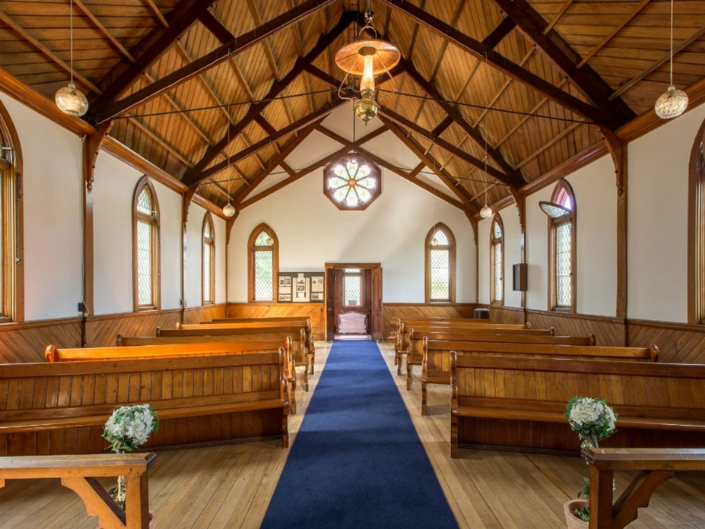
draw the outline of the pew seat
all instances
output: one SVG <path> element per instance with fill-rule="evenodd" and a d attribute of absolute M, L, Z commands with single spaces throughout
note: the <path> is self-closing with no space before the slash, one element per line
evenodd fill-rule
<path fill-rule="evenodd" d="M 457 457 L 459 445 L 483 448 L 578 454 L 581 441 L 571 429 L 564 415 L 568 400 L 575 395 L 605 399 L 618 415 L 617 432 L 604 442 L 605 447 L 686 448 L 703 446 L 705 442 L 705 366 L 639 362 L 528 358 L 510 358 L 452 353 L 451 358 L 452 403 L 451 410 L 451 457 Z"/>
<path fill-rule="evenodd" d="M 289 393 L 286 372 L 286 354 L 283 348 L 265 352 L 200 356 L 105 360 L 0 365 L 0 455 L 26 455 L 102 453 L 106 446 L 101 436 L 103 425 L 115 408 L 124 405 L 150 403 L 160 417 L 160 429 L 151 436 L 144 448 L 177 446 L 277 436 L 284 447 L 288 446 Z"/>

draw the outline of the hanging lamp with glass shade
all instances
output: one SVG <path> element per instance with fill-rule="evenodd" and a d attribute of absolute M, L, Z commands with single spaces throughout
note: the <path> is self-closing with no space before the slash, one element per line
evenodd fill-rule
<path fill-rule="evenodd" d="M 228 218 L 232 218 L 236 213 L 236 208 L 231 204 L 230 189 L 229 182 L 227 188 L 227 201 L 226 205 L 222 209 L 224 215 Z M 227 128 L 227 145 L 230 145 L 230 127 L 228 123 Z M 229 154 L 226 149 L 226 167 L 230 167 L 230 163 Z"/>
<path fill-rule="evenodd" d="M 539 206 L 544 213 L 552 219 L 557 219 L 562 217 L 571 213 L 571 210 L 566 207 L 552 202 L 540 201 Z"/>
<path fill-rule="evenodd" d="M 670 67 L 670 85 L 666 92 L 657 99 L 654 109 L 657 116 L 663 119 L 671 119 L 682 115 L 688 107 L 688 97 L 685 92 L 676 88 L 673 83 L 673 0 L 671 0 L 670 7 L 670 59 L 669 63 Z"/>
<path fill-rule="evenodd" d="M 55 102 L 58 108 L 66 114 L 77 117 L 85 115 L 88 110 L 89 103 L 86 97 L 75 85 L 73 81 L 73 0 L 70 0 L 70 81 L 67 87 L 63 87 L 58 90 L 55 95 Z"/>
<path fill-rule="evenodd" d="M 401 54 L 398 48 L 392 44 L 377 38 L 377 31 L 371 26 L 374 15 L 370 8 L 370 4 L 368 0 L 365 16 L 366 25 L 358 32 L 358 40 L 342 47 L 336 54 L 335 59 L 336 64 L 346 73 L 338 92 L 341 99 L 351 99 L 342 92 L 350 76 L 361 76 L 359 87 L 360 97 L 353 97 L 355 114 L 366 124 L 377 116 L 380 106 L 375 97 L 376 93 L 375 76 L 386 73 L 393 82 L 390 70 L 398 64 L 401 58 Z M 359 38 L 365 32 L 374 34 L 375 38 L 363 40 Z"/>

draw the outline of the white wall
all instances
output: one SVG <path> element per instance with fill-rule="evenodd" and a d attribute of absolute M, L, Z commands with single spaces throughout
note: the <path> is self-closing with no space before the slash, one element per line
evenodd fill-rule
<path fill-rule="evenodd" d="M 427 234 L 437 222 L 443 222 L 453 231 L 457 245 L 456 299 L 458 303 L 475 301 L 475 244 L 470 223 L 462 212 L 392 173 L 382 169 L 382 195 L 364 211 L 340 211 L 322 192 L 322 170 L 318 170 L 286 187 L 284 192 L 276 193 L 243 210 L 234 224 L 228 249 L 228 302 L 247 302 L 247 241 L 253 229 L 263 221 L 275 231 L 279 240 L 279 262 L 281 271 L 323 271 L 326 262 L 380 262 L 383 268 L 383 298 L 385 302 L 424 302 L 424 245 Z"/>
<path fill-rule="evenodd" d="M 704 104 L 630 144 L 628 152 L 629 156 L 628 275 L 628 314 L 629 318 L 682 322 L 687 322 L 687 293 L 688 171 L 691 151 L 695 136 L 705 117 Z"/>
<path fill-rule="evenodd" d="M 80 138 L 53 123 L 7 96 L 0 94 L 0 98 L 10 114 L 19 136 L 24 162 L 24 254 L 25 276 L 25 317 L 28 321 L 78 315 L 78 304 L 82 299 L 82 147 Z"/>
<path fill-rule="evenodd" d="M 193 307 L 202 305 L 202 233 L 204 219 L 207 212 L 204 208 L 192 202 L 189 209 L 187 232 L 186 266 L 185 289 L 187 307 Z M 215 273 L 216 287 L 216 303 L 223 303 L 226 301 L 225 274 L 226 242 L 225 221 L 218 217 L 212 215 L 216 238 L 216 269 Z"/>
<path fill-rule="evenodd" d="M 490 304 L 490 270 L 489 266 L 490 256 L 489 248 L 490 232 L 492 219 L 482 219 L 478 224 L 478 293 L 477 302 L 483 304 Z"/>

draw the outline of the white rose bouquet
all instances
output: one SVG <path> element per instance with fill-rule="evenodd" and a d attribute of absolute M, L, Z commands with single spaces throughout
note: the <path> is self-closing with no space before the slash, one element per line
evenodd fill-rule
<path fill-rule="evenodd" d="M 599 441 L 612 435 L 616 429 L 616 420 L 618 415 L 614 413 L 613 409 L 603 400 L 581 397 L 572 397 L 569 402 L 565 414 L 573 431 L 575 431 L 583 441 L 582 448 L 597 448 Z"/>
<path fill-rule="evenodd" d="M 109 442 L 113 451 L 117 453 L 130 452 L 138 448 L 147 441 L 151 433 L 157 430 L 159 425 L 159 420 L 156 413 L 148 403 L 143 405 L 125 406 L 116 409 L 111 416 L 105 423 L 102 437 Z M 108 491 L 119 506 L 124 509 L 125 497 L 125 479 L 121 476 L 116 487 Z"/>

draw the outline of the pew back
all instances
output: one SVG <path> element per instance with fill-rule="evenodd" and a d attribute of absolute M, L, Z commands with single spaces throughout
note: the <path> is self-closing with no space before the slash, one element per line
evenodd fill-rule
<path fill-rule="evenodd" d="M 309 317 L 293 316 L 291 317 L 272 317 L 250 318 L 229 318 L 215 319 L 210 322 L 202 322 L 202 324 L 238 324 L 243 323 L 250 324 L 269 323 L 274 322 L 289 326 L 301 326 L 306 329 L 307 341 L 307 345 L 313 353 L 315 350 L 311 319 Z"/>

